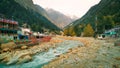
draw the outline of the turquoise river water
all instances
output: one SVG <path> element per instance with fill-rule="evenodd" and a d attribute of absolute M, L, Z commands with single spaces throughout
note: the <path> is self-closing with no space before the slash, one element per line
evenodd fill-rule
<path fill-rule="evenodd" d="M 56 58 L 56 55 L 59 55 L 67 52 L 68 50 L 68 49 L 77 47 L 78 46 L 82 46 L 84 45 L 80 42 L 76 41 L 73 41 L 67 40 L 61 43 L 56 44 L 59 46 L 55 48 L 56 49 L 51 48 L 46 52 L 39 53 L 34 56 L 33 55 L 33 60 L 30 62 L 21 64 L 7 65 L 2 63 L 0 64 L 0 68 L 42 68 L 43 65 L 47 64 L 52 60 Z"/>

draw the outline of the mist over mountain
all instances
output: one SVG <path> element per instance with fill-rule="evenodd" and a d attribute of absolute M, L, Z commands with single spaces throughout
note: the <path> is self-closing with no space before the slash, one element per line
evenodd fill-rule
<path fill-rule="evenodd" d="M 74 17 L 73 19 L 69 16 L 65 15 L 62 13 L 53 9 L 48 9 L 47 7 L 46 11 L 49 17 L 52 21 L 52 22 L 58 26 L 58 27 L 63 28 L 74 21 L 75 19 Z"/>
<path fill-rule="evenodd" d="M 42 8 L 38 5 L 35 5 L 38 10 L 37 11 L 44 16 L 54 24 L 60 28 L 62 29 L 63 28 L 77 19 L 77 17 L 75 16 L 71 16 L 73 17 L 65 15 L 62 13 L 53 9 L 47 8 L 46 9 Z"/>

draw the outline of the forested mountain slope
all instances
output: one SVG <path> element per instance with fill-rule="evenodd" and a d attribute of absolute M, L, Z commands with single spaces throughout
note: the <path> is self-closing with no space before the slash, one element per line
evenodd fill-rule
<path fill-rule="evenodd" d="M 52 23 L 46 18 L 38 12 L 37 11 L 34 4 L 33 4 L 32 0 L 0 0 L 0 17 L 9 19 L 13 19 L 17 21 L 18 21 L 20 26 L 24 23 L 26 23 L 33 29 L 31 30 L 38 31 L 42 32 L 44 28 L 46 29 L 50 29 L 48 30 L 53 31 L 60 30 L 57 26 Z"/>
<path fill-rule="evenodd" d="M 93 28 L 95 32 L 96 27 L 98 31 L 96 32 L 98 33 L 102 33 L 106 30 L 108 30 L 116 26 L 120 26 L 120 0 L 101 0 L 99 4 L 97 4 L 89 9 L 89 11 L 81 18 L 75 21 L 71 24 L 67 26 L 64 30 L 71 30 L 68 28 L 72 27 L 72 30 L 77 34 L 75 35 L 80 36 L 87 24 L 90 24 Z"/>

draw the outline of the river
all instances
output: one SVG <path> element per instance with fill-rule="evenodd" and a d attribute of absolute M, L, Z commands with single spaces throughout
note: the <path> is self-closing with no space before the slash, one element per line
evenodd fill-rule
<path fill-rule="evenodd" d="M 52 60 L 58 57 L 56 57 L 56 56 L 67 52 L 68 50 L 68 49 L 77 47 L 78 46 L 83 46 L 83 44 L 81 42 L 77 41 L 75 41 L 67 40 L 61 43 L 56 44 L 59 46 L 53 49 L 54 48 L 51 48 L 46 52 L 39 53 L 34 56 L 33 55 L 33 60 L 30 62 L 21 64 L 9 65 L 4 64 L 0 64 L 0 68 L 40 68 L 44 65 L 47 64 Z"/>

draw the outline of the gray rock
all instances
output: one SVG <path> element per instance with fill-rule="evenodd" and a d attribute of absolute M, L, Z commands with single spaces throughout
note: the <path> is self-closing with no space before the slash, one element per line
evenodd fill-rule
<path fill-rule="evenodd" d="M 18 64 L 19 64 L 31 61 L 32 59 L 33 58 L 29 55 L 24 56 L 22 59 L 21 57 L 17 63 Z"/>

